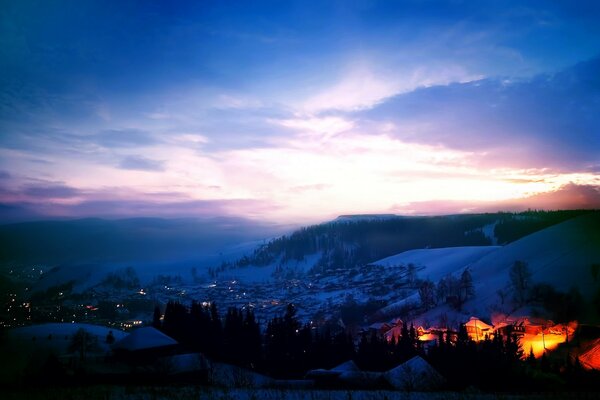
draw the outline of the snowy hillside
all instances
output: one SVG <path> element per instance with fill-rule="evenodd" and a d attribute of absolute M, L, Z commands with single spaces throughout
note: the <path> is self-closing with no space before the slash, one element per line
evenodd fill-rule
<path fill-rule="evenodd" d="M 500 246 L 469 246 L 467 247 L 456 247 L 444 248 L 411 250 L 373 262 L 370 264 L 387 267 L 391 267 L 412 264 L 418 267 L 425 267 L 417 273 L 420 279 L 427 279 L 436 281 L 447 275 L 461 271 L 484 256 L 494 252 L 501 248 Z"/>
<path fill-rule="evenodd" d="M 118 329 L 110 328 L 104 326 L 80 323 L 47 323 L 16 328 L 9 331 L 10 338 L 28 342 L 29 349 L 51 349 L 59 354 L 66 354 L 72 337 L 79 329 L 83 329 L 97 339 L 98 352 L 105 352 L 109 351 L 109 347 L 105 340 L 110 331 L 116 341 L 126 337 L 127 333 Z"/>
<path fill-rule="evenodd" d="M 578 288 L 582 295 L 589 300 L 595 293 L 599 285 L 592 276 L 592 265 L 600 263 L 600 213 L 596 212 L 578 217 L 527 236 L 479 259 L 470 266 L 478 295 L 474 302 L 477 309 L 489 312 L 489 307 L 498 302 L 497 290 L 509 287 L 509 270 L 516 260 L 527 262 L 532 275 L 532 283 L 544 283 L 552 285 L 556 290 L 567 291 L 574 287 Z"/>
<path fill-rule="evenodd" d="M 326 273 L 331 270 L 354 268 L 406 251 L 433 248 L 494 246 L 513 242 L 532 233 L 588 212 L 581 210 L 572 211 L 532 211 L 521 213 L 466 214 L 428 217 L 421 216 L 407 217 L 388 214 L 374 215 L 343 215 L 332 221 L 302 228 L 290 234 L 274 239 L 259 246 L 253 251 L 233 262 L 226 262 L 213 266 L 208 273 L 214 278 L 226 270 L 241 269 L 248 267 L 265 267 L 272 272 L 277 267 L 295 270 L 302 269 L 317 273 Z M 479 255 L 478 250 L 471 254 L 456 255 L 467 259 L 456 261 L 460 264 L 474 261 Z M 251 275 L 255 272 L 262 276 L 269 274 L 253 268 Z M 446 258 L 446 254 L 434 254 L 433 259 L 440 255 Z M 315 254 L 319 254 L 319 258 L 313 259 Z M 226 276 L 236 276 L 234 272 Z"/>
<path fill-rule="evenodd" d="M 517 260 L 526 263 L 531 274 L 529 285 L 547 284 L 555 290 L 565 293 L 575 287 L 588 303 L 597 295 L 600 286 L 599 277 L 593 278 L 592 265 L 600 263 L 600 213 L 595 212 L 577 217 L 526 236 L 505 246 L 460 247 L 411 250 L 373 262 L 370 264 L 387 268 L 406 266 L 412 263 L 415 267 L 418 280 L 429 280 L 436 283 L 448 275 L 453 275 L 456 279 L 468 267 L 472 277 L 476 296 L 465 303 L 460 311 L 443 302 L 438 303 L 438 306 L 413 317 L 420 322 L 430 321 L 435 323 L 441 315 L 452 321 L 460 321 L 472 315 L 477 315 L 483 318 L 491 318 L 494 313 L 499 312 L 507 314 L 531 315 L 533 311 L 530 306 L 517 310 L 512 300 L 513 294 L 508 273 Z M 380 315 L 391 318 L 407 307 L 416 308 L 422 303 L 418 292 L 415 287 L 410 294 L 404 298 L 390 303 L 379 311 Z M 500 291 L 505 298 L 501 298 Z"/>

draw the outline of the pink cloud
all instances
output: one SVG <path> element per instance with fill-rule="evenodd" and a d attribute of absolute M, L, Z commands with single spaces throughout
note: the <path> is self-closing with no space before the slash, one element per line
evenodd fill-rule
<path fill-rule="evenodd" d="M 506 211 L 521 211 L 529 209 L 543 209 L 547 210 L 566 209 L 600 209 L 600 186 L 569 183 L 554 191 L 544 192 L 518 199 L 511 199 L 497 202 L 491 201 L 481 201 L 437 200 L 407 203 L 393 206 L 391 211 L 401 214 L 430 215 L 436 215 L 460 213 L 472 213 Z"/>

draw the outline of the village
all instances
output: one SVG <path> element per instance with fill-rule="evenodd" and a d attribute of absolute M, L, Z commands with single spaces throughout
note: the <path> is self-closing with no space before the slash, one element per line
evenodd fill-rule
<path fill-rule="evenodd" d="M 241 280 L 218 280 L 202 283 L 185 281 L 175 276 L 162 276 L 142 288 L 116 288 L 109 285 L 98 285 L 81 293 L 73 292 L 67 284 L 49 290 L 57 293 L 31 298 L 25 290 L 20 296 L 16 293 L 6 293 L 5 315 L 0 323 L 6 328 L 48 322 L 93 323 L 127 330 L 150 324 L 155 306 L 163 307 L 170 301 L 188 303 L 194 300 L 206 304 L 215 303 L 222 311 L 230 308 L 251 309 L 261 323 L 283 314 L 287 304 L 295 303 L 300 320 L 316 325 L 334 322 L 356 335 L 365 330 L 375 330 L 389 341 L 398 340 L 402 326 L 402 319 L 413 321 L 419 306 L 414 294 L 415 287 L 407 283 L 405 266 L 389 266 L 367 265 L 360 268 L 332 270 L 327 273 L 259 282 L 245 282 Z M 459 322 L 464 323 L 470 338 L 477 342 L 499 333 L 503 335 L 514 333 L 519 335 L 523 351 L 527 353 L 531 350 L 538 359 L 546 351 L 554 350 L 560 343 L 567 342 L 577 328 L 577 323 L 556 324 L 550 320 L 526 315 L 515 317 L 496 313 L 485 321 L 475 316 L 467 317 L 451 326 L 445 326 L 449 321 L 416 321 L 418 337 L 425 347 L 434 345 L 442 334 L 456 335 Z M 373 308 L 359 311 L 360 316 L 352 315 L 345 321 L 339 310 L 348 307 L 371 303 Z M 400 302 L 405 307 L 392 309 L 399 314 L 390 318 L 379 310 Z M 24 282 L 33 283 L 30 275 Z"/>

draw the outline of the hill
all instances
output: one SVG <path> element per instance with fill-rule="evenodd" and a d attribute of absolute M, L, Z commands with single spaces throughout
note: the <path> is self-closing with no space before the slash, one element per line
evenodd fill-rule
<path fill-rule="evenodd" d="M 423 249 L 404 252 L 371 264 L 389 267 L 414 263 L 417 267 L 419 279 L 428 279 L 439 286 L 441 279 L 450 276 L 458 280 L 466 268 L 471 274 L 475 295 L 461 306 L 459 310 L 440 299 L 436 307 L 425 311 L 416 309 L 412 317 L 422 323 L 435 323 L 442 315 L 446 320 L 456 321 L 465 320 L 474 315 L 491 320 L 495 313 L 535 316 L 542 315 L 556 319 L 565 318 L 566 313 L 576 313 L 579 320 L 586 322 L 597 322 L 600 318 L 598 303 L 600 299 L 600 278 L 598 274 L 600 267 L 600 212 L 591 212 L 574 218 L 531 234 L 501 247 Z M 527 280 L 526 304 L 518 304 L 514 299 L 516 290 L 511 283 L 510 272 L 515 262 L 523 262 L 530 274 Z M 408 303 L 416 307 L 421 301 L 415 288 L 405 299 L 389 304 L 379 311 L 380 315 L 391 316 Z M 568 311 L 569 306 L 580 309 Z"/>
<path fill-rule="evenodd" d="M 527 236 L 483 257 L 471 265 L 473 279 L 476 284 L 476 289 L 480 294 L 477 300 L 477 309 L 489 312 L 490 308 L 498 302 L 498 290 L 509 290 L 509 270 L 516 261 L 526 262 L 531 273 L 531 284 L 548 284 L 556 290 L 566 292 L 575 287 L 585 299 L 591 300 L 597 295 L 599 287 L 598 276 L 594 274 L 593 266 L 600 264 L 600 212 L 586 214 Z"/>
<path fill-rule="evenodd" d="M 140 218 L 113 220 L 91 218 L 91 219 L 41 221 L 0 225 L 0 267 L 11 267 L 34 264 L 53 265 L 74 265 L 142 262 L 159 262 L 203 259 L 235 247 L 242 243 L 260 240 L 285 232 L 285 227 L 237 218 L 176 219 Z"/>
<path fill-rule="evenodd" d="M 246 255 L 234 262 L 224 263 L 211 271 L 212 277 L 229 269 L 253 267 L 266 267 L 270 270 L 280 272 L 287 269 L 296 270 L 300 264 L 302 270 L 320 274 L 329 270 L 355 268 L 408 250 L 432 248 L 486 246 L 510 243 L 534 232 L 589 212 L 590 211 L 533 211 L 518 213 L 471 214 L 427 217 L 405 217 L 389 215 L 376 215 L 342 216 L 332 221 L 299 229 L 289 235 L 284 235 L 256 248 L 252 254 Z M 234 275 L 245 275 L 239 271 Z"/>

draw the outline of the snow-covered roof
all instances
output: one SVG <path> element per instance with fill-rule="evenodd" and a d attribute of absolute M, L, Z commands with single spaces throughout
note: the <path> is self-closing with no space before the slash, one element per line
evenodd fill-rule
<path fill-rule="evenodd" d="M 485 329 L 491 330 L 494 328 L 476 317 L 471 317 L 469 321 L 465 324 L 465 326 L 470 327 L 474 327 L 481 330 L 487 330 Z"/>
<path fill-rule="evenodd" d="M 179 344 L 175 340 L 156 329 L 152 327 L 145 327 L 136 330 L 124 338 L 114 344 L 113 349 L 119 349 L 131 351 L 135 351 L 160 347 L 173 346 Z"/>
<path fill-rule="evenodd" d="M 369 329 L 377 330 L 386 329 L 386 330 L 390 328 L 390 326 L 388 323 L 384 322 L 378 322 L 370 325 L 368 328 Z"/>
<path fill-rule="evenodd" d="M 385 333 L 384 336 L 388 341 L 391 341 L 393 338 L 398 339 L 401 337 L 402 329 L 400 326 L 394 326 Z"/>
<path fill-rule="evenodd" d="M 331 368 L 331 371 L 338 371 L 342 372 L 355 371 L 355 372 L 360 371 L 360 370 L 353 360 L 349 360 L 333 368 Z"/>
<path fill-rule="evenodd" d="M 412 391 L 424 391 L 437 389 L 444 384 L 445 380 L 429 363 L 419 356 L 415 356 L 406 362 L 386 372 L 384 375 L 386 379 L 391 385 L 397 389 Z"/>

